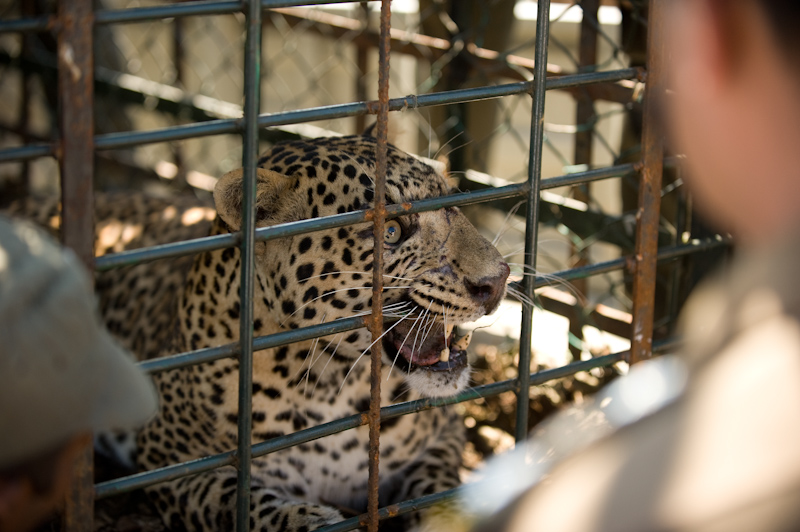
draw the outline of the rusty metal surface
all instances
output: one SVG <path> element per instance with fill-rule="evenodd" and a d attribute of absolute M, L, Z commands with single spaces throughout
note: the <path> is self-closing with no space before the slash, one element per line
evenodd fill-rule
<path fill-rule="evenodd" d="M 93 106 L 93 52 L 92 41 L 93 13 L 91 0 L 61 0 L 58 7 L 58 76 L 60 139 L 56 149 L 60 165 L 62 197 L 62 242 L 74 251 L 90 271 L 93 264 L 93 190 L 94 156 L 93 137 L 94 133 Z M 76 462 L 65 506 L 62 527 L 67 532 L 93 530 L 93 450 L 90 442 Z"/>
<path fill-rule="evenodd" d="M 390 43 L 391 0 L 382 0 L 380 22 L 379 72 L 377 122 L 376 136 L 377 142 L 373 229 L 373 270 L 372 313 L 370 327 L 372 336 L 371 357 L 371 385 L 369 419 L 369 457 L 368 500 L 368 532 L 377 532 L 379 527 L 379 448 L 380 422 L 382 346 L 379 340 L 383 333 L 383 319 L 382 310 L 384 229 L 386 213 L 385 202 L 385 184 L 388 160 L 389 65 Z"/>
<path fill-rule="evenodd" d="M 635 363 L 651 357 L 656 274 L 656 264 L 663 164 L 663 134 L 657 122 L 658 106 L 663 89 L 664 42 L 663 37 L 663 0 L 649 0 L 647 59 L 647 86 L 644 105 L 642 144 L 642 159 L 640 172 L 635 251 L 632 267 L 633 279 L 633 319 L 629 363 Z"/>

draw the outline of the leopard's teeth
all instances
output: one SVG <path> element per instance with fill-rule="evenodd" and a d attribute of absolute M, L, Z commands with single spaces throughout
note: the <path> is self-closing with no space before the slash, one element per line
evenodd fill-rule
<path fill-rule="evenodd" d="M 445 328 L 445 332 L 444 336 L 446 339 L 449 338 L 454 328 L 454 325 L 450 324 L 452 325 L 447 325 Z"/>
<path fill-rule="evenodd" d="M 447 362 L 449 361 L 450 349 L 446 346 L 440 353 L 439 358 L 440 362 Z"/>
<path fill-rule="evenodd" d="M 472 335 L 472 331 L 468 332 L 462 337 L 457 340 L 453 343 L 452 347 L 457 350 L 462 351 L 466 350 L 469 345 L 471 341 Z"/>

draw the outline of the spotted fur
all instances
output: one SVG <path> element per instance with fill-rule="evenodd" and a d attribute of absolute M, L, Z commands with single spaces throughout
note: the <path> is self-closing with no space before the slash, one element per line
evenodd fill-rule
<path fill-rule="evenodd" d="M 402 319 L 383 337 L 382 404 L 456 393 L 466 387 L 470 378 L 465 354 L 457 351 L 445 327 L 472 321 L 494 310 L 503 295 L 509 267 L 456 208 L 403 216 L 391 223 L 383 249 L 385 265 L 384 303 L 388 313 Z M 371 224 L 360 224 L 255 244 L 254 333 L 260 336 L 362 314 L 370 311 L 373 249 Z M 254 353 L 252 443 L 257 443 L 362 411 L 369 408 L 369 332 L 361 329 Z M 363 427 L 253 459 L 252 467 L 251 529 L 299 532 L 341 520 L 346 513 L 366 510 L 368 429 Z M 256 214 L 259 227 L 369 208 L 374 198 L 375 140 L 367 136 L 289 142 L 277 145 L 259 159 Z M 226 359 L 155 375 L 161 396 L 161 412 L 139 436 L 138 464 L 145 470 L 236 449 L 238 413 L 238 361 Z M 382 503 L 386 504 L 456 487 L 464 437 L 461 420 L 446 407 L 382 422 L 380 467 Z M 158 324 L 173 333 L 160 350 L 143 340 L 129 342 L 141 355 L 181 352 L 226 344 L 238 340 L 240 312 L 240 253 L 235 247 L 198 254 L 180 288 L 172 324 Z M 167 524 L 180 530 L 230 530 L 233 525 L 237 472 L 230 466 L 154 486 L 148 490 Z M 447 181 L 429 166 L 390 145 L 386 203 L 400 203 L 448 194 Z M 222 176 L 214 192 L 217 217 L 211 222 L 211 235 L 238 231 L 241 224 L 241 169 Z M 97 286 L 109 293 L 104 310 L 109 317 L 126 307 L 123 294 L 150 297 L 156 291 L 176 288 L 174 283 L 128 279 L 134 289 L 146 281 L 149 292 L 132 292 L 100 279 Z M 162 342 L 161 332 L 124 321 L 115 330 L 125 336 L 152 333 Z M 453 347 L 450 362 L 438 362 L 440 349 Z"/>

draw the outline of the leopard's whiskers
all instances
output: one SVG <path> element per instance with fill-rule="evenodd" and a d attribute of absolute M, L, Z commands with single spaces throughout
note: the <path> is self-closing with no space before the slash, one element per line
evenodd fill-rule
<path fill-rule="evenodd" d="M 397 349 L 397 352 L 393 360 L 389 371 L 387 377 L 387 381 L 388 381 L 395 366 L 397 360 L 401 353 L 403 347 L 410 336 L 412 331 L 421 323 L 419 317 L 414 319 L 414 323 L 407 333 L 403 341 Z M 413 313 L 420 307 L 416 306 L 410 311 Z M 413 354 L 413 348 L 412 351 Z"/>
<path fill-rule="evenodd" d="M 420 346 L 424 345 L 425 340 L 426 340 L 428 335 L 429 335 L 436 323 L 436 318 L 435 314 L 432 313 L 430 316 L 430 323 L 425 331 L 420 343 Z"/>
<path fill-rule="evenodd" d="M 494 246 L 496 246 L 499 240 L 511 226 L 510 227 L 509 221 L 513 215 L 517 212 L 522 205 L 526 203 L 526 200 L 523 200 L 514 205 L 510 211 L 509 211 L 495 237 L 491 243 Z"/>
<path fill-rule="evenodd" d="M 312 350 L 310 355 L 309 366 L 305 374 L 304 378 L 300 381 L 305 380 L 305 384 L 303 392 L 304 396 L 308 397 L 307 390 L 310 379 L 311 370 L 316 362 L 322 355 L 322 352 L 315 360 L 314 355 L 319 341 L 319 337 L 316 337 L 312 345 Z M 323 323 L 328 313 L 324 313 L 321 319 Z M 333 339 L 328 344 L 332 343 Z"/>
<path fill-rule="evenodd" d="M 519 301 L 524 305 L 526 305 L 532 308 L 536 306 L 535 302 L 520 291 L 515 289 L 511 287 L 506 287 L 507 293 Z"/>
<path fill-rule="evenodd" d="M 328 366 L 333 359 L 344 337 L 344 333 L 338 333 L 339 339 L 335 348 L 329 355 L 328 361 L 326 362 L 317 378 L 313 390 L 312 388 L 311 396 L 313 397 L 314 393 L 322 378 Z M 324 348 L 323 352 L 327 352 L 327 348 L 333 343 L 332 339 L 331 342 Z M 334 335 L 334 340 L 336 337 Z"/>
<path fill-rule="evenodd" d="M 310 300 L 303 304 L 281 321 L 282 326 L 293 316 L 298 312 L 308 305 L 324 297 L 330 296 L 335 293 L 343 292 L 351 290 L 371 290 L 372 286 L 360 286 L 356 287 L 350 287 L 324 292 L 320 295 Z M 392 289 L 405 289 L 410 287 L 408 286 L 389 286 L 384 288 L 385 290 Z"/>
<path fill-rule="evenodd" d="M 416 330 L 414 342 L 412 343 L 411 354 L 411 358 L 413 361 L 413 355 L 416 350 L 417 340 L 420 330 L 425 326 L 423 325 Z M 432 306 L 433 300 L 430 300 L 429 305 L 426 309 L 423 314 L 420 318 L 427 320 L 428 315 L 430 311 L 430 307 Z M 411 360 L 409 360 L 408 369 L 408 374 L 410 374 L 411 364 Z M 410 330 L 407 335 L 408 337 L 410 334 Z M 427 321 L 424 322 L 426 325 Z"/>
<path fill-rule="evenodd" d="M 389 332 L 400 323 L 406 319 L 407 317 L 411 315 L 411 311 L 402 318 L 393 324 L 388 328 L 376 339 L 359 355 L 348 371 L 343 380 L 339 390 L 340 394 L 346 381 L 352 371 L 360 360 L 370 349 L 374 345 L 379 341 Z"/>
<path fill-rule="evenodd" d="M 544 279 L 550 284 L 561 285 L 581 302 L 582 305 L 585 305 L 587 301 L 585 296 L 580 291 L 575 288 L 573 284 L 556 275 L 540 272 L 530 265 L 518 263 L 508 263 L 509 266 L 518 267 L 524 271 L 512 271 L 509 277 L 518 276 L 526 276 Z"/>

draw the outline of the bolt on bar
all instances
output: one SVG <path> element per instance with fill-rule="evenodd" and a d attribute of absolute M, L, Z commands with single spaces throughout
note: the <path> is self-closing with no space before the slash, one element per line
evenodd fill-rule
<path fill-rule="evenodd" d="M 526 219 L 525 254 L 526 270 L 535 271 L 537 255 L 538 236 L 539 199 L 541 176 L 541 161 L 544 133 L 543 128 L 545 104 L 545 83 L 549 28 L 549 0 L 539 0 L 538 5 L 535 53 L 535 70 L 532 88 L 533 107 L 531 121 L 530 149 L 528 173 L 528 202 Z M 523 305 L 520 338 L 520 347 L 518 367 L 518 377 L 519 385 L 517 393 L 515 436 L 516 441 L 522 441 L 527 435 L 529 396 L 528 392 L 531 358 L 531 346 L 533 306 Z M 531 276 L 524 276 L 523 292 L 532 301 L 534 296 L 534 284 Z"/>

